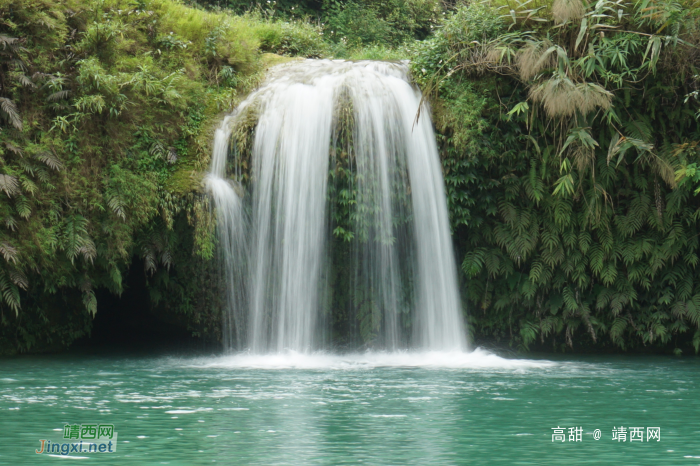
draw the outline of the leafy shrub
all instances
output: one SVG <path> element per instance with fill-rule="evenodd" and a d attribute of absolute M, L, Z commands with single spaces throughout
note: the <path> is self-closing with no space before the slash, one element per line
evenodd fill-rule
<path fill-rule="evenodd" d="M 255 1 L 245 0 L 198 0 L 198 3 L 213 8 L 226 8 L 238 14 L 242 15 L 256 11 L 264 13 L 266 17 L 286 20 L 297 19 L 301 19 L 312 16 L 318 16 L 321 10 L 322 0 L 259 0 Z"/>
<path fill-rule="evenodd" d="M 381 18 L 377 9 L 354 2 L 349 2 L 341 7 L 332 9 L 328 19 L 328 28 L 331 37 L 351 46 L 356 46 L 364 44 L 391 43 L 396 43 L 395 32 L 387 21 Z"/>
<path fill-rule="evenodd" d="M 323 32 L 320 27 L 311 24 L 300 20 L 293 21 L 281 21 L 262 23 L 257 27 L 257 34 L 260 40 L 261 46 L 261 50 L 287 56 L 298 56 L 310 58 L 318 58 L 326 55 L 328 47 L 323 40 Z"/>
<path fill-rule="evenodd" d="M 155 42 L 157 46 L 168 50 L 181 49 L 185 49 L 191 42 L 184 40 L 177 35 L 172 32 L 168 34 L 159 34 L 156 39 Z"/>
<path fill-rule="evenodd" d="M 444 37 L 451 49 L 456 50 L 459 48 L 468 46 L 474 41 L 482 43 L 495 37 L 504 32 L 506 28 L 500 12 L 487 4 L 481 3 L 460 4 L 457 9 L 448 16 L 446 18 L 437 36 Z"/>
<path fill-rule="evenodd" d="M 432 37 L 424 41 L 417 42 L 409 46 L 412 55 L 411 66 L 414 78 L 430 93 L 434 85 L 440 87 L 446 74 L 458 64 L 466 55 L 471 54 L 476 47 L 485 50 L 485 44 L 497 37 L 506 30 L 506 25 L 499 11 L 484 3 L 462 3 L 446 15 L 440 27 Z"/>
<path fill-rule="evenodd" d="M 462 263 L 472 322 L 479 335 L 516 344 L 525 349 L 534 344 L 561 350 L 585 347 L 629 348 L 652 345 L 700 350 L 700 277 L 697 270 L 699 199 L 692 195 L 695 165 L 700 158 L 700 127 L 695 117 L 699 104 L 688 95 L 695 84 L 692 76 L 699 63 L 697 21 L 698 10 L 672 2 L 648 0 L 633 3 L 602 0 L 597 2 L 541 1 L 542 13 L 515 8 L 512 20 L 498 21 L 498 13 L 478 4 L 459 7 L 435 38 L 419 45 L 414 70 L 427 83 L 442 83 L 433 88 L 448 200 Z M 673 170 L 678 178 L 692 177 L 677 187 Z"/>
<path fill-rule="evenodd" d="M 204 58 L 209 64 L 218 68 L 225 65 L 232 66 L 237 70 L 251 71 L 254 67 L 259 40 L 255 32 L 255 19 L 247 17 L 238 17 L 189 7 L 171 0 L 152 0 L 148 6 L 157 19 L 154 27 L 155 37 L 161 38 L 172 33 L 177 36 L 177 40 L 183 42 L 188 45 L 182 55 L 192 57 L 193 60 Z"/>
<path fill-rule="evenodd" d="M 346 51 L 344 58 L 352 60 L 367 60 L 390 61 L 408 60 L 411 57 L 409 51 L 404 47 L 388 47 L 380 44 L 376 44 L 352 50 Z"/>
<path fill-rule="evenodd" d="M 334 0 L 327 0 L 324 6 L 326 13 L 326 30 L 333 41 L 346 43 L 351 47 L 370 44 L 397 45 L 414 38 L 422 39 L 429 35 L 432 29 L 436 25 L 441 12 L 439 2 L 432 0 L 389 0 L 385 2 L 376 2 L 369 0 L 352 0 L 345 2 Z"/>

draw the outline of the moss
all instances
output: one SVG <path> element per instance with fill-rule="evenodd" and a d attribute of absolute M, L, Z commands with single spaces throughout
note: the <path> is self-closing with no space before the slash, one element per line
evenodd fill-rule
<path fill-rule="evenodd" d="M 169 192 L 176 196 L 185 196 L 186 194 L 200 190 L 203 181 L 204 173 L 196 169 L 190 164 L 181 164 L 178 168 L 169 178 L 164 187 Z"/>
<path fill-rule="evenodd" d="M 292 57 L 284 56 L 273 53 L 268 52 L 261 55 L 260 61 L 263 69 L 267 70 L 272 67 L 281 64 L 286 63 L 297 60 L 301 60 L 304 58 L 298 57 Z"/>

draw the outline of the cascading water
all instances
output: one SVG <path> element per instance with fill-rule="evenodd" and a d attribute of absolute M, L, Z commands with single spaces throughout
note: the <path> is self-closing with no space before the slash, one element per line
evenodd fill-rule
<path fill-rule="evenodd" d="M 223 322 L 227 348 L 247 349 L 259 353 L 287 351 L 310 352 L 334 343 L 334 321 L 354 321 L 360 344 L 387 349 L 463 350 L 467 347 L 456 275 L 441 168 L 432 127 L 425 108 L 416 119 L 421 100 L 420 92 L 409 84 L 406 64 L 379 62 L 356 62 L 307 60 L 274 67 L 265 84 L 246 99 L 217 131 L 210 175 L 206 179 L 216 212 L 220 254 L 226 280 L 228 308 Z M 248 196 L 229 177 L 229 141 L 233 132 L 252 121 L 257 121 L 249 148 Z M 241 151 L 234 144 L 236 177 L 241 178 Z"/>
<path fill-rule="evenodd" d="M 230 133 L 228 124 L 232 117 L 226 117 L 215 135 L 211 172 L 206 178 L 206 185 L 211 197 L 216 212 L 218 245 L 220 252 L 219 257 L 224 274 L 225 283 L 224 288 L 226 294 L 225 301 L 227 308 L 223 310 L 222 334 L 225 348 L 232 348 L 245 340 L 242 331 L 245 327 L 246 284 L 245 279 L 245 268 L 248 252 L 246 233 L 248 226 L 242 201 L 236 191 L 237 184 L 232 180 L 226 179 L 226 158 Z"/>

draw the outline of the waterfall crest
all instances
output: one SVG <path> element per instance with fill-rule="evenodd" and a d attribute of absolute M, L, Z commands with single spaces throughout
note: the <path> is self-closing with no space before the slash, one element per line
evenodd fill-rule
<path fill-rule="evenodd" d="M 218 249 L 225 278 L 227 308 L 224 312 L 224 343 L 228 349 L 248 349 L 256 353 L 288 351 L 310 352 L 336 345 L 337 326 L 343 324 L 342 332 L 357 335 L 356 345 L 386 349 L 463 350 L 467 347 L 440 162 L 427 108 L 416 118 L 421 101 L 420 92 L 410 84 L 406 63 L 307 60 L 274 67 L 266 82 L 225 119 L 216 134 L 210 174 L 206 181 L 216 213 Z M 255 121 L 252 137 L 246 144 L 229 144 L 233 132 L 251 122 Z"/>

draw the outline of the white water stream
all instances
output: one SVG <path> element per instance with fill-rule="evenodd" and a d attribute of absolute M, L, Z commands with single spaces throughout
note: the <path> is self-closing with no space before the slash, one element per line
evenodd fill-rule
<path fill-rule="evenodd" d="M 428 110 L 424 108 L 416 119 L 422 95 L 409 81 L 405 63 L 306 60 L 274 67 L 266 82 L 225 119 L 216 134 L 211 170 L 206 182 L 216 209 L 219 254 L 226 279 L 228 309 L 224 313 L 225 345 L 230 349 L 247 349 L 256 354 L 290 351 L 309 353 L 326 348 L 334 312 L 349 312 L 365 325 L 363 335 L 371 335 L 371 347 L 389 350 L 464 351 L 467 347 L 440 162 Z M 349 219 L 353 236 L 351 250 L 342 266 L 351 269 L 348 280 L 330 285 L 333 269 L 332 250 L 340 240 L 333 237 L 332 205 L 329 201 L 329 179 L 344 163 L 353 174 Z M 234 179 L 229 142 L 233 129 L 253 114 L 257 119 L 252 146 L 248 193 Z M 350 115 L 352 137 L 346 151 L 338 155 L 335 145 L 342 114 Z M 345 309 L 334 309 L 333 294 L 340 286 L 348 297 Z"/>

